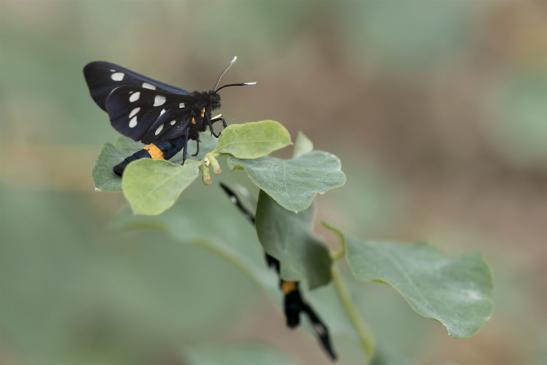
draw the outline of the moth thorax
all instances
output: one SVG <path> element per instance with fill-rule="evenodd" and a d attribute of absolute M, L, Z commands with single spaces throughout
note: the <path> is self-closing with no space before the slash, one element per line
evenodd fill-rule
<path fill-rule="evenodd" d="M 220 103 L 220 95 L 216 92 L 212 90 L 204 92 L 195 91 L 191 94 L 197 99 L 196 107 L 200 110 L 204 106 L 207 108 L 211 108 L 211 110 L 215 109 L 220 108 L 221 104 Z"/>

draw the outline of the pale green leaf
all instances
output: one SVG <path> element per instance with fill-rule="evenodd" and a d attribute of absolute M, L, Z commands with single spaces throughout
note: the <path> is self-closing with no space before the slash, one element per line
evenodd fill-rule
<path fill-rule="evenodd" d="M 465 337 L 473 335 L 492 315 L 492 283 L 490 269 L 479 255 L 470 255 L 459 258 L 452 258 L 445 255 L 433 246 L 425 244 L 404 244 L 388 242 L 359 242 L 350 238 L 348 242 L 347 259 L 354 276 L 359 280 L 364 282 L 375 281 L 386 283 L 396 289 L 416 312 L 424 317 L 439 320 L 447 329 L 450 336 L 457 337 Z"/>
<path fill-rule="evenodd" d="M 147 159 L 142 159 L 130 163 L 125 170 L 122 181 L 122 188 L 124 195 L 130 204 L 134 213 L 148 215 L 157 215 L 171 207 L 182 192 L 186 188 L 197 178 L 199 173 L 198 169 L 200 162 L 188 159 L 184 165 L 175 164 L 168 161 Z"/>
<path fill-rule="evenodd" d="M 285 365 L 295 365 L 297 362 L 284 353 L 272 347 L 261 344 L 240 344 L 236 345 L 231 345 L 201 346 L 191 347 L 186 350 L 183 356 L 187 359 L 189 365 Z"/>
<path fill-rule="evenodd" d="M 102 148 L 93 168 L 92 175 L 96 190 L 110 192 L 121 191 L 121 179 L 112 171 L 113 167 L 135 152 L 141 149 L 143 145 L 126 137 L 120 137 L 115 144 L 107 143 Z"/>
<path fill-rule="evenodd" d="M 290 212 L 279 205 L 265 193 L 260 192 L 256 215 L 256 228 L 259 239 L 266 252 L 280 261 L 282 278 L 286 280 L 307 282 L 310 288 L 312 289 L 328 284 L 331 278 L 330 270 L 332 262 L 328 249 L 325 245 L 312 231 L 314 212 L 314 206 L 298 213 Z"/>
<path fill-rule="evenodd" d="M 254 160 L 244 160 L 232 158 L 228 158 L 228 165 L 232 168 L 243 168 L 255 185 L 272 197 L 275 201 L 286 209 L 295 212 L 302 211 L 310 207 L 317 193 L 322 194 L 334 188 L 344 185 L 346 179 L 345 175 L 341 170 L 341 162 L 335 155 L 322 151 L 312 151 L 292 159 L 286 160 L 273 157 L 265 157 Z"/>
<path fill-rule="evenodd" d="M 227 154 L 243 159 L 254 159 L 265 156 L 290 144 L 291 140 L 290 135 L 286 128 L 278 122 L 270 120 L 253 122 L 241 124 L 233 124 L 228 126 L 222 133 L 219 139 L 218 144 L 214 151 L 218 153 Z"/>
<path fill-rule="evenodd" d="M 312 141 L 302 132 L 298 132 L 294 146 L 293 157 L 298 157 L 302 155 L 312 151 L 314 147 Z"/>

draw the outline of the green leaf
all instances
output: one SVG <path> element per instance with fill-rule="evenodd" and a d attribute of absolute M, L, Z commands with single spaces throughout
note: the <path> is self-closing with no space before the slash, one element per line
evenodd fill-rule
<path fill-rule="evenodd" d="M 345 174 L 341 170 L 341 162 L 335 155 L 322 151 L 312 151 L 292 159 L 286 160 L 273 157 L 265 157 L 254 160 L 243 160 L 232 158 L 228 158 L 228 165 L 232 168 L 243 168 L 255 185 L 272 197 L 275 201 L 286 209 L 295 212 L 302 211 L 310 207 L 317 193 L 321 194 L 345 184 L 346 180 Z"/>
<path fill-rule="evenodd" d="M 279 205 L 265 193 L 261 190 L 256 213 L 256 228 L 259 239 L 266 252 L 279 260 L 281 264 L 281 275 L 285 280 L 300 281 L 306 281 L 311 289 L 328 284 L 331 279 L 330 269 L 332 262 L 329 252 L 324 244 L 312 231 L 314 211 L 313 206 L 299 213 L 290 212 Z"/>
<path fill-rule="evenodd" d="M 255 229 L 237 210 L 217 186 L 205 187 L 200 184 L 193 184 L 172 209 L 159 216 L 134 216 L 127 208 L 116 219 L 116 226 L 120 228 L 146 230 L 155 229 L 164 231 L 177 241 L 184 245 L 194 245 L 205 248 L 234 265 L 261 287 L 276 304 L 282 299 L 275 273 L 267 268 L 262 247 L 258 242 Z M 359 299 L 365 315 L 372 317 L 374 332 L 384 334 L 379 339 L 393 346 L 403 340 L 415 339 L 407 347 L 414 349 L 419 347 L 416 338 L 422 338 L 424 321 L 417 318 L 404 302 L 396 297 L 388 288 L 381 286 L 369 286 L 364 288 L 355 279 L 348 282 L 354 299 Z M 304 294 L 306 299 L 311 303 L 328 326 L 342 361 L 347 362 L 348 356 L 362 361 L 362 354 L 359 348 L 359 339 L 355 337 L 354 329 L 343 311 L 332 285 L 328 285 Z M 316 340 L 311 334 L 307 338 L 308 343 L 314 345 Z M 213 219 L 210 209 L 211 205 L 215 207 L 215 214 Z M 237 175 L 227 170 L 225 178 L 232 174 L 236 179 Z M 303 328 L 308 328 L 307 321 L 303 321 Z M 399 328 L 401 321 L 405 323 L 404 329 Z M 207 273 L 210 268 L 203 267 Z M 301 290 L 306 290 L 305 286 L 301 286 Z M 237 190 L 232 182 L 231 187 Z M 286 336 L 293 336 L 290 332 Z"/>
<path fill-rule="evenodd" d="M 473 335 L 490 317 L 492 312 L 492 301 L 491 297 L 492 283 L 490 270 L 481 257 L 475 254 L 458 258 L 450 258 L 431 245 L 423 244 L 403 244 L 387 242 L 359 242 L 350 238 L 348 242 L 347 260 L 354 275 L 358 280 L 366 282 L 375 281 L 386 283 L 396 289 L 416 312 L 424 317 L 438 320 L 446 327 L 450 336 L 457 337 L 465 337 Z"/>
<path fill-rule="evenodd" d="M 186 188 L 197 178 L 199 173 L 198 169 L 200 162 L 192 160 L 187 160 L 183 166 L 162 160 L 142 159 L 131 163 L 127 167 L 123 175 L 122 184 L 123 193 L 130 204 L 134 213 L 148 215 L 157 215 L 171 207 L 182 192 Z"/>
<path fill-rule="evenodd" d="M 189 365 L 245 365 L 249 364 L 272 365 L 293 365 L 298 364 L 292 358 L 280 351 L 272 347 L 260 344 L 240 344 L 228 346 L 203 346 L 191 347 L 185 351 L 185 357 L 188 361 Z"/>
<path fill-rule="evenodd" d="M 101 191 L 110 192 L 121 191 L 121 179 L 112 172 L 112 167 L 124 160 L 128 156 L 141 149 L 143 145 L 128 138 L 124 137 L 120 137 L 115 144 L 107 143 L 104 145 L 95 163 L 92 174 L 96 190 Z"/>
<path fill-rule="evenodd" d="M 313 145 L 312 141 L 302 132 L 298 132 L 295 144 L 293 153 L 293 157 L 298 157 L 302 155 L 312 151 L 314 146 Z"/>
<path fill-rule="evenodd" d="M 270 120 L 254 122 L 242 124 L 234 124 L 230 125 L 222 132 L 217 146 L 214 151 L 218 153 L 229 154 L 235 157 L 243 159 L 254 159 L 265 156 L 290 144 L 291 140 L 290 135 L 286 128 L 278 122 Z"/>

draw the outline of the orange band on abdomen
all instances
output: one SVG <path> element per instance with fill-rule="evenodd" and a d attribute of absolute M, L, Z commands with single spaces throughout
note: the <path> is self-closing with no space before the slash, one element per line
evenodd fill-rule
<path fill-rule="evenodd" d="M 296 282 L 290 281 L 283 281 L 281 285 L 281 289 L 284 294 L 287 294 L 295 290 L 296 290 Z"/>
<path fill-rule="evenodd" d="M 164 155 L 161 149 L 159 148 L 154 144 L 150 144 L 145 146 L 144 145 L 144 150 L 146 150 L 150 155 L 152 159 L 158 160 L 162 160 L 164 159 Z"/>

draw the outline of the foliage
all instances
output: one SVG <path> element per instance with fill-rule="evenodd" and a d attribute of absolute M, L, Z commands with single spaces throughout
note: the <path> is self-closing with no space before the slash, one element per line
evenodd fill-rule
<path fill-rule="evenodd" d="M 167 161 L 156 161 L 148 159 L 142 159 L 130 164 L 124 172 L 124 178 L 122 182 L 122 189 L 126 198 L 130 203 L 135 213 L 152 215 L 159 214 L 172 206 L 182 191 L 190 185 L 199 175 L 199 162 L 191 160 L 187 161 L 184 165 L 180 165 Z"/>
<path fill-rule="evenodd" d="M 286 210 L 278 204 L 263 191 L 260 192 L 256 215 L 256 228 L 258 237 L 266 253 L 270 254 L 280 260 L 282 277 L 287 280 L 299 281 L 306 280 L 311 288 L 316 288 L 328 284 L 330 280 L 330 272 L 331 258 L 325 244 L 312 231 L 313 227 L 314 207 L 310 207 L 304 211 L 297 213 Z"/>
<path fill-rule="evenodd" d="M 130 163 L 122 179 L 121 188 L 130 205 L 133 215 L 127 208 L 118 217 L 114 226 L 125 229 L 160 229 L 181 243 L 192 243 L 205 247 L 232 263 L 272 295 L 276 295 L 275 280 L 267 270 L 256 237 L 266 253 L 279 260 L 281 279 L 302 282 L 312 301 L 323 314 L 335 337 L 353 330 L 356 345 L 360 346 L 369 360 L 376 363 L 387 363 L 385 352 L 377 352 L 374 339 L 355 301 L 361 289 L 359 283 L 380 282 L 394 288 L 419 315 L 440 321 L 454 337 L 472 336 L 490 316 L 492 311 L 491 295 L 492 283 L 489 268 L 479 255 L 450 258 L 431 245 L 356 240 L 326 224 L 340 239 L 340 249 L 332 251 L 325 241 L 313 232 L 315 195 L 341 186 L 346 182 L 340 160 L 330 153 L 313 150 L 313 143 L 301 132 L 297 137 L 292 158 L 283 159 L 267 155 L 290 144 L 290 135 L 279 122 L 263 121 L 228 126 L 218 140 L 210 138 L 206 152 L 182 165 L 171 162 L 145 159 Z M 234 229 L 243 219 L 219 190 L 206 185 L 214 182 L 209 169 L 223 178 L 236 175 L 240 178 L 246 175 L 259 192 L 257 200 L 245 199 L 246 205 L 256 205 L 256 236 L 251 226 L 244 230 Z M 120 187 L 110 168 L 138 147 L 122 139 L 113 145 L 105 144 L 92 173 L 98 190 L 117 191 Z M 187 356 L 196 364 L 214 362 L 225 356 L 236 359 L 253 349 L 234 352 L 208 348 L 200 352 L 187 351 Z M 232 170 L 222 173 L 220 163 L 225 157 Z M 201 171 L 205 187 L 194 183 Z M 351 273 L 346 273 L 340 264 L 345 259 Z M 344 318 L 348 325 L 341 331 L 339 318 Z M 381 349 L 389 348 L 389 344 L 381 343 Z M 261 356 L 276 357 L 266 351 Z M 177 202 L 185 190 L 190 191 Z M 322 286 L 320 296 L 314 294 Z"/>
<path fill-rule="evenodd" d="M 479 255 L 471 255 L 456 259 L 447 257 L 434 247 L 426 244 L 404 244 L 372 241 L 360 242 L 350 237 L 347 252 L 348 263 L 355 277 L 362 282 L 376 281 L 388 284 L 398 291 L 418 314 L 440 321 L 447 329 L 450 335 L 456 337 L 472 336 L 490 316 L 492 311 L 491 294 L 492 286 L 489 269 Z"/>

